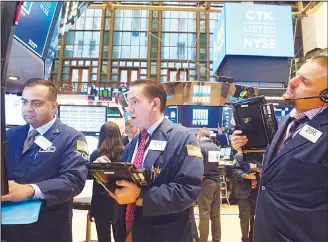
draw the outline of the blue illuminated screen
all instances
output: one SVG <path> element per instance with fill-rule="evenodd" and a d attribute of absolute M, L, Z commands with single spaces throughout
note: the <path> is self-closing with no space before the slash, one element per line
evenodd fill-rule
<path fill-rule="evenodd" d="M 202 127 L 213 128 L 217 128 L 221 120 L 222 111 L 222 107 L 202 106 L 179 106 L 179 123 L 186 127 L 198 128 Z"/>
<path fill-rule="evenodd" d="M 290 6 L 265 5 L 257 4 L 225 3 L 226 37 L 226 55 L 233 55 L 271 56 L 282 57 L 294 57 L 293 31 L 292 18 L 292 10 Z"/>
<path fill-rule="evenodd" d="M 18 24 L 15 29 L 15 37 L 30 49 L 41 57 L 43 56 L 44 50 L 47 40 L 52 23 L 56 10 L 58 3 L 56 2 L 44 1 L 46 2 L 32 2 L 24 1 L 21 11 L 19 19 Z"/>
<path fill-rule="evenodd" d="M 173 122 L 174 123 L 178 123 L 178 107 L 176 106 L 169 106 L 165 108 L 164 113 L 165 118 L 166 118 Z"/>

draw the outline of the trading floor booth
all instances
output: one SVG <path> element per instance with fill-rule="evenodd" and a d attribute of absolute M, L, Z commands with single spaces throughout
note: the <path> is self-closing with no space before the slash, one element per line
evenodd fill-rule
<path fill-rule="evenodd" d="M 164 111 L 164 116 L 173 122 L 182 125 L 196 132 L 198 128 L 206 127 L 210 130 L 213 141 L 220 143 L 221 150 L 218 164 L 220 168 L 221 180 L 221 195 L 229 204 L 229 199 L 232 189 L 232 175 L 233 153 L 228 136 L 233 127 L 231 102 L 237 101 L 256 96 L 259 89 L 225 82 L 170 82 L 164 84 L 167 94 L 167 106 Z M 223 134 L 218 134 L 218 127 L 225 131 Z"/>

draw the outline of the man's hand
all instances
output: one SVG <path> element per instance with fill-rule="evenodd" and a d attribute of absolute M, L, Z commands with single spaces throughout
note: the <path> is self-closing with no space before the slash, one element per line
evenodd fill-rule
<path fill-rule="evenodd" d="M 97 158 L 94 162 L 95 163 L 111 163 L 111 161 L 105 156 L 101 156 Z"/>
<path fill-rule="evenodd" d="M 245 177 L 244 175 L 244 179 L 248 179 L 253 180 L 255 179 L 256 181 L 256 177 L 255 173 L 249 173 L 251 174 L 247 174 Z"/>
<path fill-rule="evenodd" d="M 9 193 L 3 196 L 1 196 L 1 201 L 8 201 L 17 202 L 25 200 L 25 199 L 33 197 L 35 192 L 33 187 L 27 184 L 19 184 L 15 182 L 11 181 L 9 181 Z"/>
<path fill-rule="evenodd" d="M 239 152 L 243 152 L 242 151 L 241 147 L 245 145 L 248 141 L 247 137 L 246 136 L 242 136 L 242 131 L 238 130 L 235 130 L 232 135 L 231 138 L 231 144 L 234 149 Z"/>
<path fill-rule="evenodd" d="M 136 202 L 136 201 L 140 195 L 141 191 L 141 188 L 140 188 L 135 184 L 131 182 L 125 180 L 121 180 L 116 182 L 116 185 L 120 186 L 123 188 L 118 188 L 115 190 L 115 194 L 109 191 L 109 195 L 115 199 L 120 205 L 129 204 Z"/>

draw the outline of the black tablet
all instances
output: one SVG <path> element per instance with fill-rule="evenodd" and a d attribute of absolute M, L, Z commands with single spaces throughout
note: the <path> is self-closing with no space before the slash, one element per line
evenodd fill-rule
<path fill-rule="evenodd" d="M 144 168 L 136 168 L 133 164 L 124 162 L 114 162 L 110 163 L 91 163 L 87 164 L 88 169 L 90 170 L 93 176 L 99 184 L 100 184 L 107 190 L 113 191 L 116 187 L 115 182 L 118 180 L 126 180 L 134 183 L 142 188 L 151 186 L 151 182 Z"/>
<path fill-rule="evenodd" d="M 236 124 L 236 129 L 241 130 L 243 135 L 247 136 L 248 140 L 247 144 L 241 148 L 248 152 L 261 150 L 262 151 L 267 147 L 268 141 L 266 132 L 263 121 L 263 117 L 261 109 L 261 106 L 265 104 L 264 96 L 255 97 L 247 99 L 237 102 L 232 103 L 235 122 Z"/>

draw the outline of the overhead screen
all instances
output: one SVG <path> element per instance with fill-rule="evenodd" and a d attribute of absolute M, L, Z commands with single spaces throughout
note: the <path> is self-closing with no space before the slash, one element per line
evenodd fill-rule
<path fill-rule="evenodd" d="M 49 2 L 51 1 L 43 2 L 34 2 L 24 1 L 21 12 L 18 24 L 15 30 L 15 37 L 35 53 L 41 57 L 43 56 L 48 37 L 52 24 L 55 14 L 58 2 Z"/>
<path fill-rule="evenodd" d="M 101 127 L 107 120 L 107 106 L 98 106 L 76 105 L 59 105 L 58 110 L 58 116 L 63 123 L 71 127 L 75 128 L 75 129 L 84 133 L 95 133 L 99 132 Z"/>
<path fill-rule="evenodd" d="M 179 106 L 179 118 L 178 122 L 182 124 L 183 126 L 193 128 L 199 128 L 203 127 L 212 128 L 217 128 L 219 123 L 220 123 L 222 115 L 222 107 L 200 106 Z"/>
<path fill-rule="evenodd" d="M 225 55 L 267 56 L 274 57 L 294 57 L 294 53 L 292 15 L 292 11 L 290 6 L 282 6 L 272 5 L 229 3 L 225 3 L 224 8 L 220 16 L 214 33 L 213 70 L 215 72 L 223 61 Z"/>

